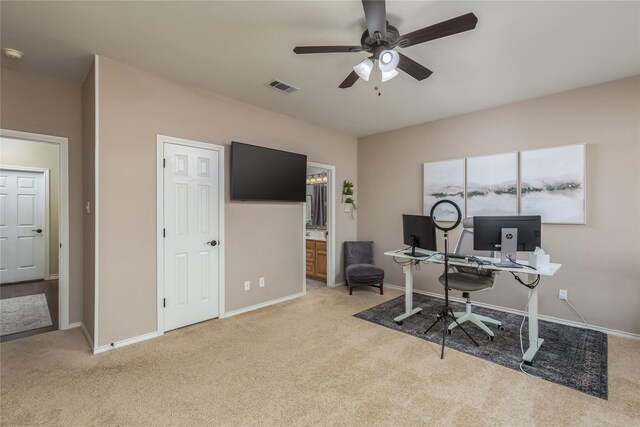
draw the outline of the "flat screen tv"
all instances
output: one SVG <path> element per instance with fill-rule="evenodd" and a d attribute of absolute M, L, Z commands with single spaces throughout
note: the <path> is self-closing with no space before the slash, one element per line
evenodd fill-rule
<path fill-rule="evenodd" d="M 254 201 L 277 201 L 306 202 L 306 194 L 307 156 L 299 154 L 236 142 L 231 143 L 231 200 Z"/>

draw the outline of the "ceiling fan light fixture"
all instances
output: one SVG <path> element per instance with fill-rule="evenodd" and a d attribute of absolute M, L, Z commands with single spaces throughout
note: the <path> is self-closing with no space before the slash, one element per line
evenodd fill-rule
<path fill-rule="evenodd" d="M 353 68 L 357 75 L 363 80 L 368 81 L 373 68 L 374 63 L 371 59 L 367 58 L 355 66 Z"/>
<path fill-rule="evenodd" d="M 390 70 L 392 71 L 382 71 L 382 77 L 381 81 L 384 82 L 388 81 L 392 79 L 398 75 L 400 73 L 395 69 Z"/>
<path fill-rule="evenodd" d="M 392 50 L 385 50 L 380 53 L 379 58 L 379 67 L 381 71 L 386 72 L 393 70 L 398 66 L 399 62 L 399 55 L 396 51 Z"/>
<path fill-rule="evenodd" d="M 6 57 L 12 60 L 17 61 L 21 60 L 23 56 L 22 52 L 16 49 L 10 48 L 2 48 L 2 51 L 5 56 Z"/>

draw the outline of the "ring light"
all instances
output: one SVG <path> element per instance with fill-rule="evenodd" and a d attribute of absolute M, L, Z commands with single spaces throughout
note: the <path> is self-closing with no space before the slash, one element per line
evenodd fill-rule
<path fill-rule="evenodd" d="M 459 207 L 455 202 L 448 200 L 440 200 L 434 204 L 430 212 L 430 215 L 434 224 L 436 228 L 445 232 L 455 229 L 459 225 L 462 220 L 462 215 L 461 211 Z M 435 214 L 437 207 L 445 204 L 449 204 L 453 206 L 457 215 L 453 225 L 448 227 L 438 222 Z"/>
<path fill-rule="evenodd" d="M 448 200 L 441 200 L 434 204 L 430 212 L 430 216 L 435 228 L 444 231 L 444 272 L 445 304 L 441 311 L 437 314 L 436 319 L 423 334 L 428 333 L 431 329 L 439 323 L 443 324 L 441 356 L 441 360 L 444 356 L 444 351 L 449 322 L 450 318 L 456 324 L 477 347 L 478 343 L 475 340 L 458 322 L 452 309 L 449 304 L 449 265 L 448 242 L 448 232 L 456 228 L 462 222 L 462 214 L 460 208 L 455 202 Z M 456 218 L 453 225 L 446 226 L 438 222 L 435 214 L 438 207 L 445 204 L 452 205 L 456 214 Z M 440 220 L 449 223 L 451 220 Z"/>

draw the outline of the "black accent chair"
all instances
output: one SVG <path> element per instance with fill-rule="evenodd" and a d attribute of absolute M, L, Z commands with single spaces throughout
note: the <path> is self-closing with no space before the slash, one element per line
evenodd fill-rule
<path fill-rule="evenodd" d="M 374 243 L 371 241 L 344 241 L 344 264 L 345 268 L 344 273 L 346 284 L 349 288 L 349 294 L 352 295 L 353 288 L 359 286 L 370 286 L 379 287 L 381 296 L 383 293 L 384 270 L 374 265 Z"/>

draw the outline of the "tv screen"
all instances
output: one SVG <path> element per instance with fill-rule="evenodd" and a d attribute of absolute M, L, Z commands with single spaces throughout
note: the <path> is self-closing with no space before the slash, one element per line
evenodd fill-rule
<path fill-rule="evenodd" d="M 271 201 L 282 201 L 305 202 L 306 196 L 307 156 L 299 154 L 236 142 L 231 143 L 231 199 L 248 201 L 252 200 Z"/>

